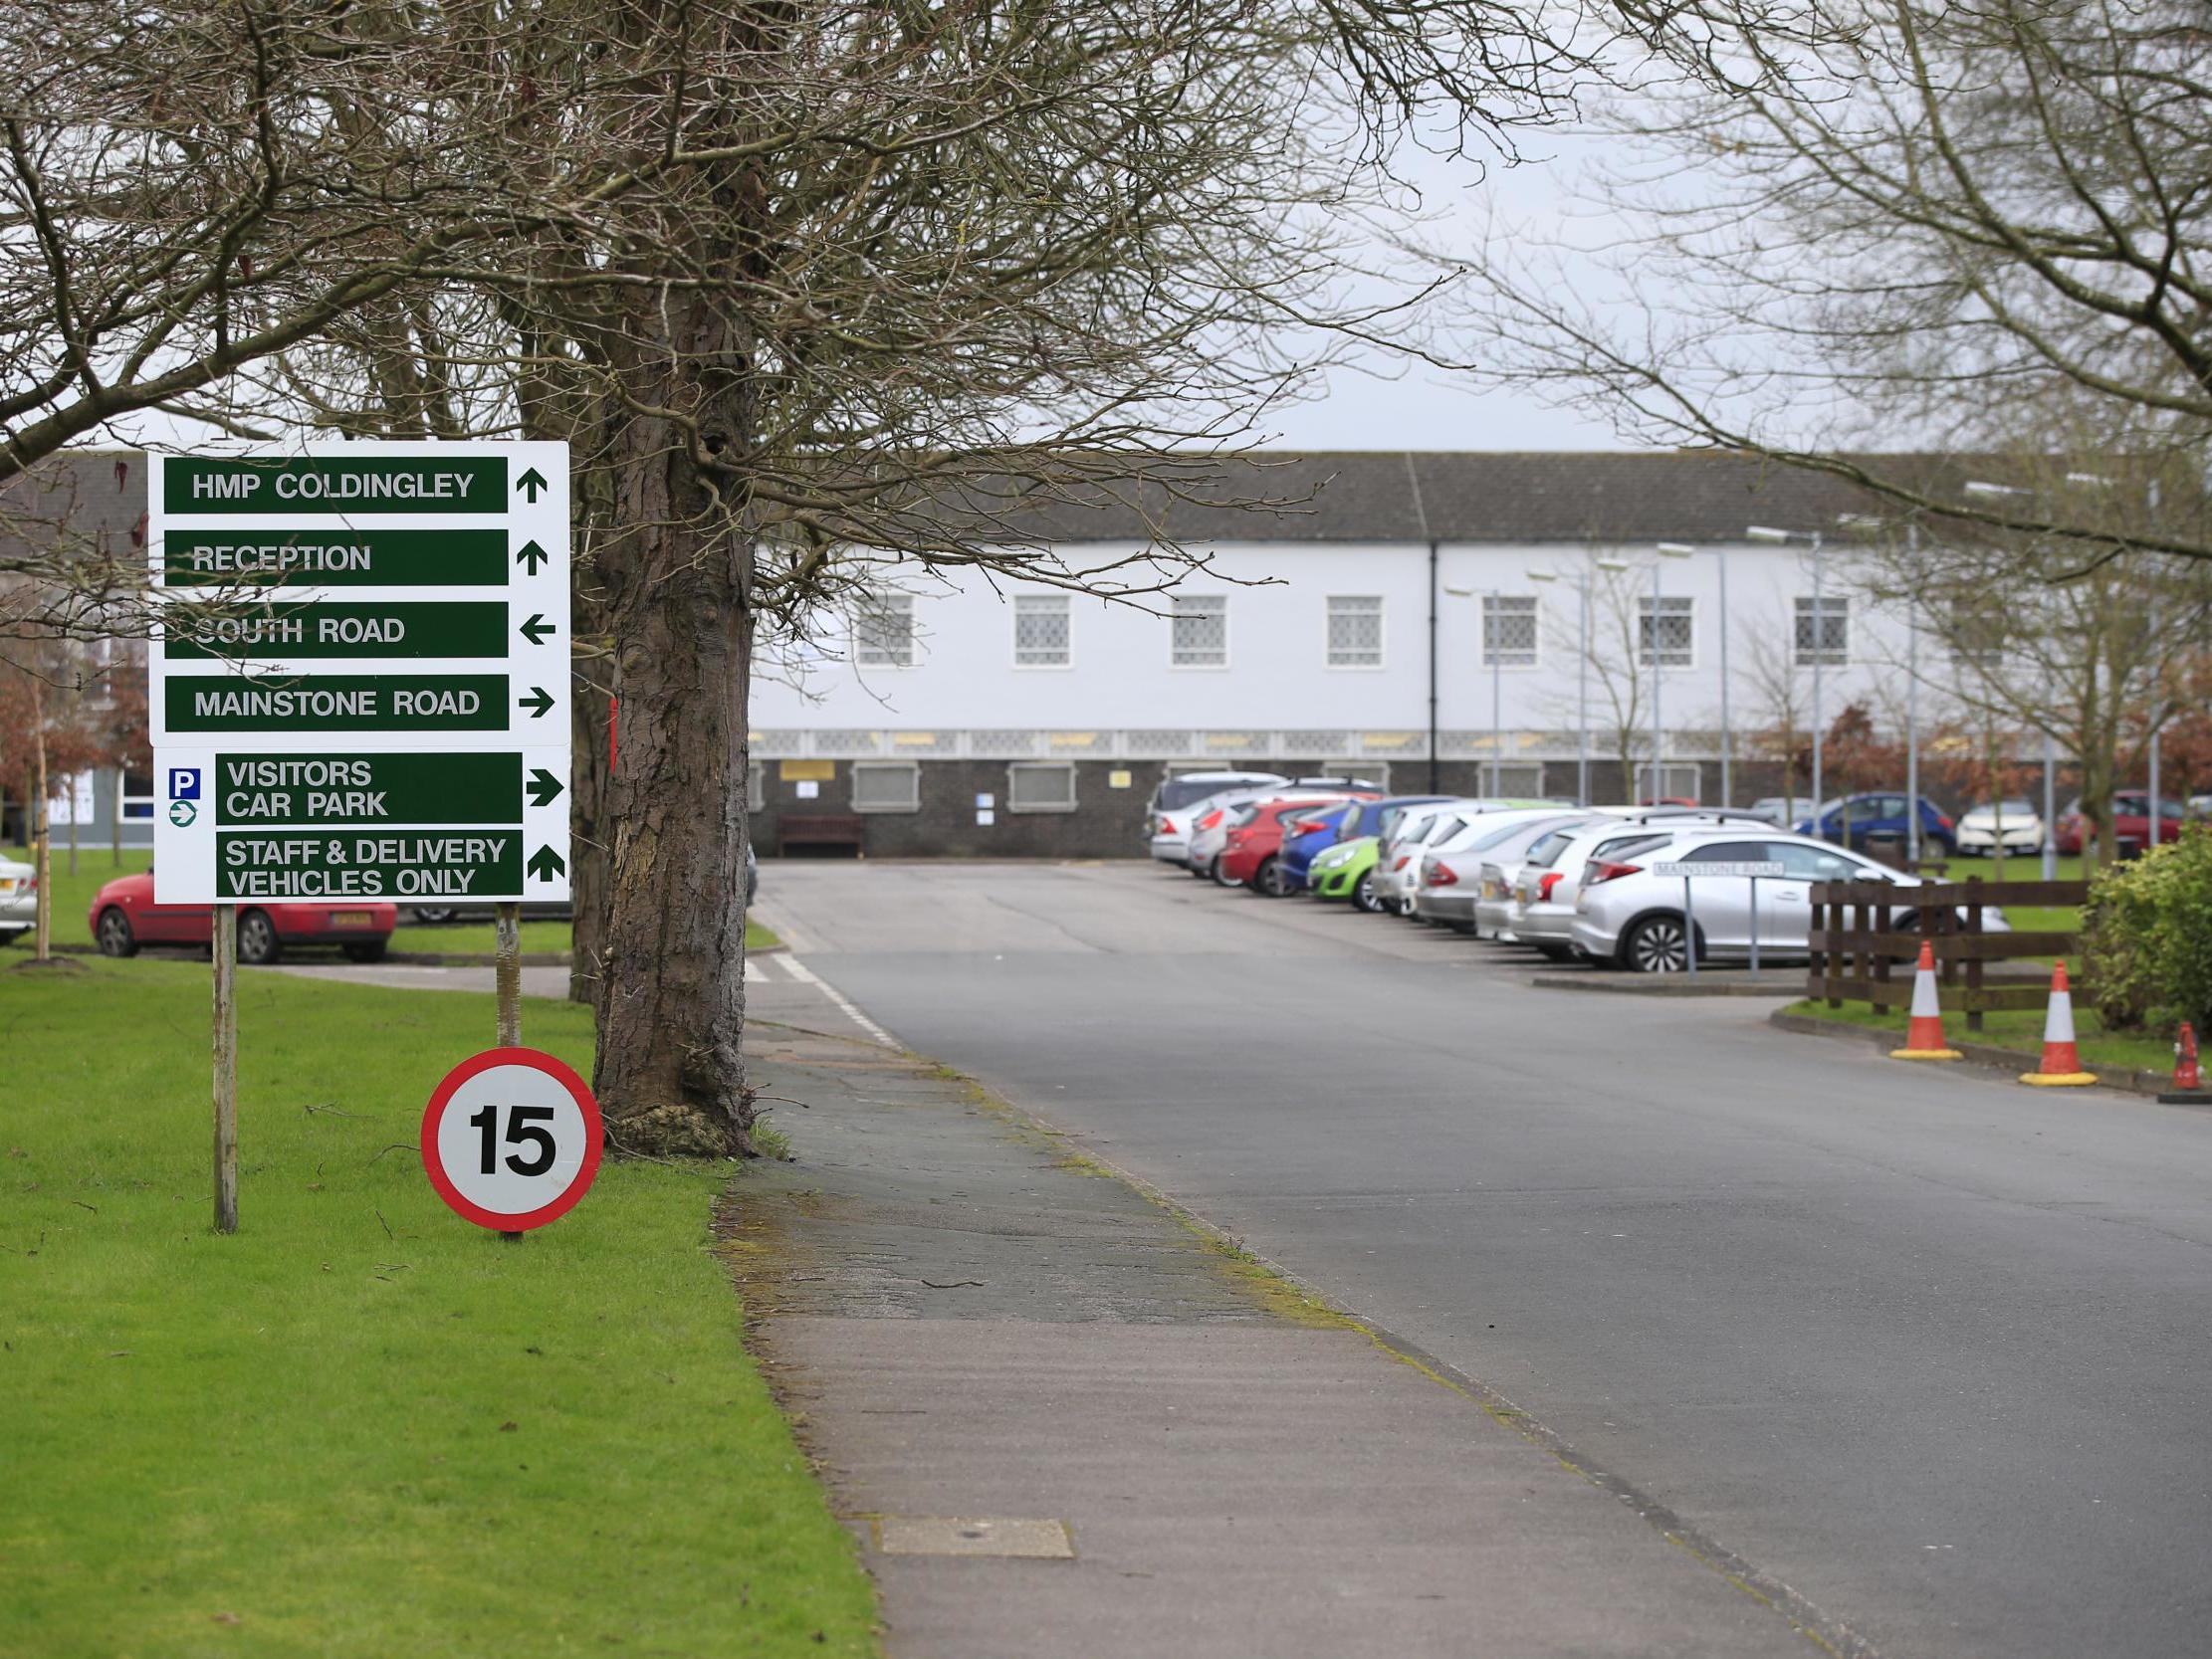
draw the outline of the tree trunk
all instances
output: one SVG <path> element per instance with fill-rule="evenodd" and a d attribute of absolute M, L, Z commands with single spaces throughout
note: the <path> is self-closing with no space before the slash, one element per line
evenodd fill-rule
<path fill-rule="evenodd" d="M 595 1087 L 614 1151 L 654 1155 L 747 1155 L 754 1115 L 743 1073 L 747 722 L 753 622 L 748 606 L 753 548 L 745 505 L 715 496 L 702 457 L 743 454 L 751 423 L 749 344 L 732 318 L 699 295 L 660 296 L 629 317 L 636 354 L 625 367 L 632 409 L 682 411 L 683 419 L 643 414 L 626 423 L 614 448 L 615 524 L 602 560 L 614 648 L 619 747 L 608 804 L 613 824 Z"/>
<path fill-rule="evenodd" d="M 611 785 L 609 700 L 603 688 L 604 664 L 578 668 L 571 678 L 572 748 L 571 781 L 571 839 L 572 948 L 568 1000 L 597 1008 L 603 987 L 608 926 L 611 816 L 606 807 Z"/>
<path fill-rule="evenodd" d="M 51 956 L 52 894 L 48 792 L 47 748 L 41 692 L 34 678 L 32 707 L 34 730 L 34 784 L 31 811 L 34 842 L 34 867 L 37 886 L 34 932 L 34 959 L 44 964 Z"/>

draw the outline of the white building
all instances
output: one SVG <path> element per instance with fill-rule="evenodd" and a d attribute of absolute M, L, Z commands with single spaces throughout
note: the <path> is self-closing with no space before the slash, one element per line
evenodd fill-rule
<path fill-rule="evenodd" d="M 1223 492 L 1302 501 L 1289 511 L 1159 509 L 1179 541 L 1211 555 L 1210 567 L 1148 611 L 1063 592 L 995 588 L 978 572 L 897 569 L 816 653 L 753 695 L 756 800 L 761 810 L 915 817 L 914 829 L 870 824 L 867 839 L 884 850 L 943 850 L 955 818 L 975 832 L 960 843 L 1024 851 L 1127 851 L 1149 785 L 1161 771 L 1235 763 L 1286 772 L 1348 768 L 1398 788 L 1575 796 L 1587 756 L 1593 798 L 1619 797 L 1623 752 L 1649 766 L 1657 690 L 1666 795 L 1722 800 L 1723 686 L 1734 739 L 1729 795 L 1739 803 L 1779 786 L 1748 733 L 1780 726 L 1787 697 L 1794 728 L 1809 731 L 1817 677 L 1824 724 L 1853 701 L 1885 711 L 1903 698 L 1904 629 L 1852 589 L 1852 539 L 1839 520 L 1871 505 L 1844 484 L 1709 454 L 1346 454 L 1288 456 L 1259 482 Z M 1059 514 L 1044 537 L 1084 543 L 1085 559 L 1143 551 L 1145 516 L 1130 510 Z M 1106 837 L 1007 821 L 1053 811 L 1116 826 Z M 1752 525 L 1793 532 L 1782 545 L 1752 537 Z"/>

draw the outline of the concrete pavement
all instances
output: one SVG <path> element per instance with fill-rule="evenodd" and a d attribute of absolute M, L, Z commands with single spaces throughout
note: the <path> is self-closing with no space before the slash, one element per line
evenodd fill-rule
<path fill-rule="evenodd" d="M 1759 1002 L 1611 998 L 1543 988 L 1475 942 L 1300 901 L 1272 904 L 1144 867 L 784 864 L 770 870 L 771 918 L 808 967 L 905 1042 L 980 1076 L 1374 1322 L 1521 1407 L 1591 1466 L 1888 1652 L 1972 1655 L 2200 1654 L 2212 1609 L 2203 1556 L 2212 1532 L 2212 1118 L 2093 1092 L 2054 1098 L 1981 1075 L 1902 1068 L 1853 1048 L 1774 1033 Z"/>

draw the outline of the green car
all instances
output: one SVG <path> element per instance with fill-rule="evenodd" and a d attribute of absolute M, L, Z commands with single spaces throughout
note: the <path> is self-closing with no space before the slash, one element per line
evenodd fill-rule
<path fill-rule="evenodd" d="M 1314 858 L 1308 870 L 1308 889 L 1315 899 L 1352 902 L 1358 909 L 1372 913 L 1381 910 L 1370 879 L 1377 865 L 1379 837 L 1364 836 L 1329 847 Z"/>

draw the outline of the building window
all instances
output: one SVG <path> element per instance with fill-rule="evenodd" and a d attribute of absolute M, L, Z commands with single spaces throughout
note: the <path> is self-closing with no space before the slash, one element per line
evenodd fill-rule
<path fill-rule="evenodd" d="M 850 797 L 852 810 L 858 813 L 911 813 L 919 810 L 919 763 L 911 761 L 854 761 L 850 768 Z"/>
<path fill-rule="evenodd" d="M 1008 812 L 1070 812 L 1076 809 L 1076 766 L 1070 762 L 1039 761 L 1009 763 L 1006 802 Z"/>
<path fill-rule="evenodd" d="M 1687 597 L 1663 596 L 1657 601 L 1657 616 L 1653 597 L 1648 595 L 1641 598 L 1639 614 L 1639 638 L 1640 662 L 1645 666 L 1679 667 L 1693 667 L 1694 641 L 1693 599 Z"/>
<path fill-rule="evenodd" d="M 766 769 L 764 761 L 749 761 L 748 772 L 748 810 L 753 813 L 760 813 L 766 810 L 766 798 L 765 781 Z"/>
<path fill-rule="evenodd" d="M 1070 599 L 1064 595 L 1023 596 L 1014 598 L 1014 665 L 1018 668 L 1065 668 L 1071 665 Z"/>
<path fill-rule="evenodd" d="M 1533 668 L 1538 663 L 1537 601 L 1534 596 L 1484 595 L 1483 604 L 1482 667 Z"/>
<path fill-rule="evenodd" d="M 1226 595 L 1174 595 L 1171 602 L 1171 666 L 1178 668 L 1226 668 L 1228 660 Z"/>
<path fill-rule="evenodd" d="M 1542 795 L 1543 767 L 1540 762 L 1508 762 L 1490 761 L 1480 764 L 1481 794 L 1490 798 L 1536 798 Z"/>
<path fill-rule="evenodd" d="M 121 784 L 121 816 L 124 821 L 151 821 L 154 815 L 153 780 L 150 773 L 127 769 L 123 774 Z"/>
<path fill-rule="evenodd" d="M 1848 661 L 1849 629 L 1849 598 L 1824 593 L 1819 599 L 1817 623 L 1814 599 L 1807 595 L 1795 600 L 1795 662 L 1801 666 L 1809 666 L 1817 662 L 1827 665 L 1842 665 Z"/>
<path fill-rule="evenodd" d="M 1383 664 L 1383 597 L 1334 595 L 1327 599 L 1326 661 L 1329 668 L 1380 668 Z"/>
<path fill-rule="evenodd" d="M 869 594 L 858 600 L 853 617 L 854 662 L 862 666 L 912 668 L 915 658 L 915 632 L 914 599 L 911 595 Z"/>

